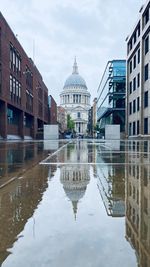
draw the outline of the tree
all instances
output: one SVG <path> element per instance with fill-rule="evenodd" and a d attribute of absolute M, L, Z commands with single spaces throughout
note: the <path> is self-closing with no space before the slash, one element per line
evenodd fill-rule
<path fill-rule="evenodd" d="M 68 113 L 67 118 L 67 129 L 71 131 L 74 130 L 75 126 L 75 124 L 73 120 L 72 120 L 70 115 Z"/>
<path fill-rule="evenodd" d="M 95 132 L 96 131 L 100 131 L 100 128 L 98 124 L 97 123 L 94 127 Z"/>

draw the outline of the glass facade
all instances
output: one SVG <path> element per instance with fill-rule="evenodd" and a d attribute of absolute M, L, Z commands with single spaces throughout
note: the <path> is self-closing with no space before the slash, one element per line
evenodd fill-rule
<path fill-rule="evenodd" d="M 125 91 L 126 69 L 126 61 L 124 60 L 114 60 L 108 62 L 101 80 L 98 90 L 97 114 L 97 118 L 99 125 L 100 129 L 104 129 L 106 124 L 120 124 L 120 128 L 122 132 L 124 132 L 125 126 Z"/>

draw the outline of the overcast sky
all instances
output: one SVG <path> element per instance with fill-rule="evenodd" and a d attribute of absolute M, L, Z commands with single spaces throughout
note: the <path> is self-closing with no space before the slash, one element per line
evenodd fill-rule
<path fill-rule="evenodd" d="M 125 40 L 127 36 L 131 31 L 137 20 L 140 7 L 146 1 L 142 0 L 24 0 L 1 0 L 0 7 L 2 13 L 15 34 L 17 34 L 18 39 L 29 57 L 33 58 L 37 66 L 43 77 L 43 79 L 49 89 L 49 93 L 53 96 L 58 104 L 60 104 L 59 95 L 63 88 L 64 83 L 66 79 L 72 72 L 72 67 L 75 55 L 76 56 L 80 74 L 85 80 L 91 95 L 91 103 L 97 95 L 97 89 L 107 61 L 113 59 L 122 59 L 126 57 L 126 44 Z"/>

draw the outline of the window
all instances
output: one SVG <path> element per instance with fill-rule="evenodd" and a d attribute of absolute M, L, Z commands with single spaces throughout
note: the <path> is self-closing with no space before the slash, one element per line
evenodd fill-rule
<path fill-rule="evenodd" d="M 144 43 L 145 47 L 145 56 L 148 52 L 149 50 L 149 36 L 147 36 Z"/>
<path fill-rule="evenodd" d="M 140 49 L 138 49 L 138 65 L 140 62 Z"/>
<path fill-rule="evenodd" d="M 148 107 L 148 92 L 147 90 L 144 94 L 144 108 Z"/>
<path fill-rule="evenodd" d="M 130 91 L 130 95 L 132 92 L 132 81 L 131 81 L 129 87 Z"/>
<path fill-rule="evenodd" d="M 140 105 L 139 101 L 140 103 L 140 98 L 138 96 L 137 99 L 137 111 L 139 111 L 139 103 Z"/>
<path fill-rule="evenodd" d="M 137 78 L 137 88 L 139 88 L 140 84 L 140 73 L 138 73 Z"/>
<path fill-rule="evenodd" d="M 19 73 L 20 75 L 21 67 L 21 57 L 20 55 L 13 45 L 10 43 L 10 54 L 9 63 L 10 69 L 16 73 L 17 74 Z"/>
<path fill-rule="evenodd" d="M 144 80 L 147 81 L 148 79 L 148 73 L 149 69 L 148 65 L 149 64 L 145 65 L 144 72 Z"/>
<path fill-rule="evenodd" d="M 133 123 L 133 135 L 135 135 L 136 129 L 135 120 Z"/>
<path fill-rule="evenodd" d="M 139 133 L 139 119 L 137 122 L 137 136 Z"/>
<path fill-rule="evenodd" d="M 129 64 L 130 64 L 130 68 L 129 66 L 130 70 L 130 73 L 132 73 L 132 59 Z"/>
<path fill-rule="evenodd" d="M 140 35 L 140 24 L 139 22 L 137 30 L 138 34 L 138 38 Z"/>
<path fill-rule="evenodd" d="M 135 53 L 133 60 L 133 67 L 135 70 L 136 66 L 136 55 Z"/>
<path fill-rule="evenodd" d="M 136 32 L 135 30 L 133 37 L 134 45 L 136 42 Z"/>
<path fill-rule="evenodd" d="M 80 112 L 78 112 L 77 115 L 78 118 L 82 117 L 81 116 Z"/>
<path fill-rule="evenodd" d="M 133 100 L 133 113 L 137 112 L 136 111 L 136 100 Z"/>
<path fill-rule="evenodd" d="M 15 96 L 16 92 L 16 80 L 13 76 L 13 93 Z"/>
<path fill-rule="evenodd" d="M 137 90 L 136 89 L 136 77 L 134 77 L 133 82 L 133 91 Z"/>
<path fill-rule="evenodd" d="M 144 134 L 148 134 L 148 118 L 144 118 Z"/>
<path fill-rule="evenodd" d="M 130 102 L 129 105 L 129 113 L 131 116 L 132 112 L 132 102 Z"/>
<path fill-rule="evenodd" d="M 144 15 L 144 27 L 146 25 L 149 20 L 149 6 Z"/>
<path fill-rule="evenodd" d="M 13 96 L 13 78 L 11 74 L 10 76 L 10 97 L 12 100 Z"/>
<path fill-rule="evenodd" d="M 132 125 L 133 124 L 129 123 L 129 136 L 131 136 L 132 132 L 131 134 L 132 129 Z"/>

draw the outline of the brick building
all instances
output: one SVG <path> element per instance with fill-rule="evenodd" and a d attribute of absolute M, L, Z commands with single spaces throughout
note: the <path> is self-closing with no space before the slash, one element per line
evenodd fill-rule
<path fill-rule="evenodd" d="M 43 129 L 43 125 L 48 123 L 49 116 L 48 115 L 48 89 L 44 83 L 41 75 L 31 59 L 27 55 L 1 13 L 0 14 L 0 138 L 10 139 L 17 138 L 21 138 L 25 139 L 30 138 L 36 138 L 37 134 L 39 130 Z"/>
<path fill-rule="evenodd" d="M 54 99 L 50 94 L 48 97 L 49 112 L 49 120 L 50 124 L 54 124 L 53 125 L 57 124 L 57 105 Z"/>

